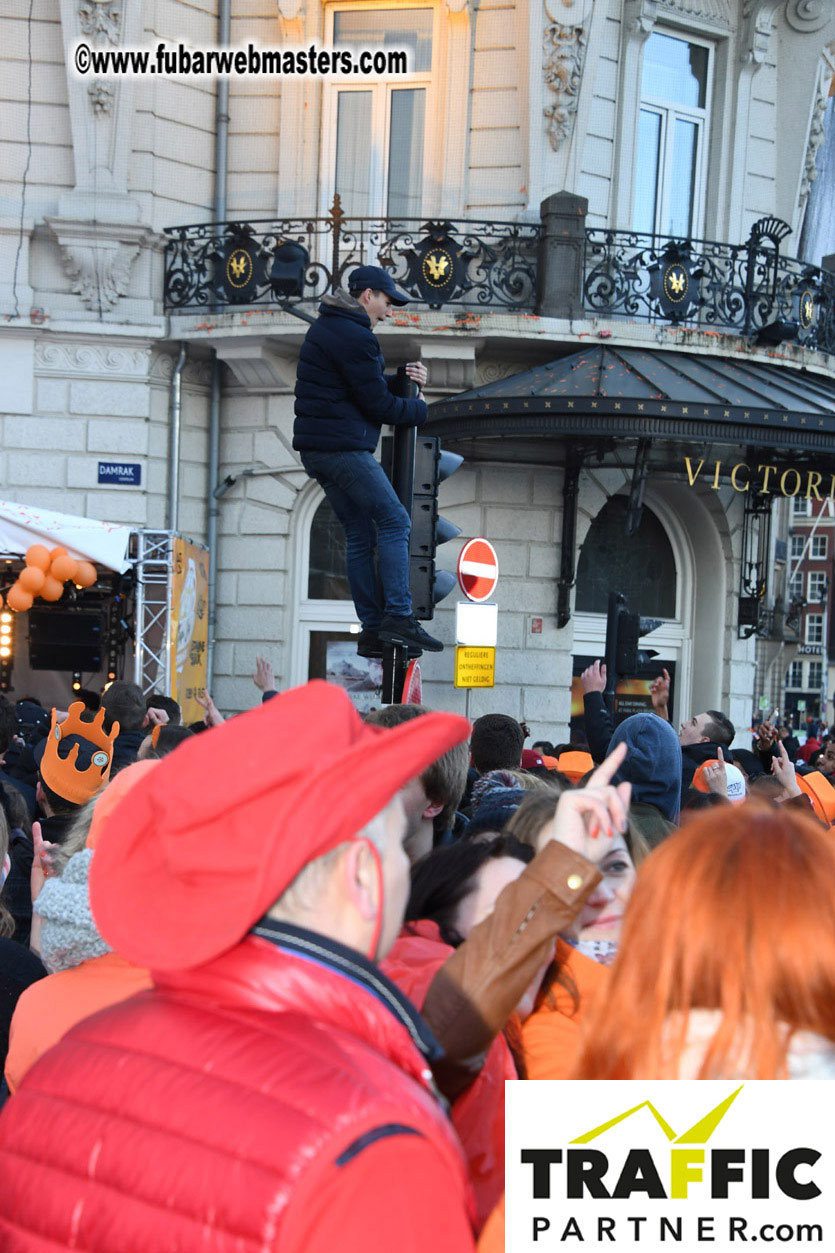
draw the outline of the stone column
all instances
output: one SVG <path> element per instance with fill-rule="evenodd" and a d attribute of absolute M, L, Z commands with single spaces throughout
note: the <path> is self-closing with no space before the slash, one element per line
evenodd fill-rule
<path fill-rule="evenodd" d="M 539 316 L 572 319 L 579 319 L 585 316 L 583 297 L 583 268 L 586 214 L 588 210 L 588 199 L 563 191 L 545 198 L 540 208 L 543 233 L 540 257 Z"/>

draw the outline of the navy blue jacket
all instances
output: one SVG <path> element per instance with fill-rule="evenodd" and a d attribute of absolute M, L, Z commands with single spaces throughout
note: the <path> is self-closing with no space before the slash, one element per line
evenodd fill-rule
<path fill-rule="evenodd" d="M 398 397 L 390 389 L 395 380 L 384 376 L 384 359 L 367 314 L 359 303 L 341 290 L 322 299 L 317 322 L 310 327 L 301 349 L 297 372 L 293 448 L 300 451 L 375 451 L 383 424 L 421 425 L 428 417 L 425 401 Z"/>

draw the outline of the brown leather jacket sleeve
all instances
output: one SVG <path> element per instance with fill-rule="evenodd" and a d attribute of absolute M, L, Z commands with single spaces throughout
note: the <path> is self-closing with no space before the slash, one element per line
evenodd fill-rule
<path fill-rule="evenodd" d="M 435 1068 L 435 1079 L 449 1100 L 460 1094 L 477 1075 L 492 1040 L 503 1029 L 537 971 L 548 958 L 558 934 L 572 922 L 601 878 L 593 864 L 558 841 L 550 841 L 517 879 L 502 890 L 491 915 L 475 927 L 463 944 L 448 958 L 431 983 L 421 1012 L 446 1052 L 444 1058 Z"/>

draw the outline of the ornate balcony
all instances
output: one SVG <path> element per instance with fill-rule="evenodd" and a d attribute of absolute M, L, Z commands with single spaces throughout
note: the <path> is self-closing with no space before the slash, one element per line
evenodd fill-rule
<path fill-rule="evenodd" d="M 169 228 L 165 259 L 164 305 L 167 313 L 246 306 L 295 306 L 318 302 L 324 294 L 345 283 L 348 271 L 360 264 L 382 264 L 417 303 L 433 308 L 450 305 L 533 313 L 536 307 L 541 225 L 509 222 L 348 218 L 343 214 L 338 194 L 327 217 L 198 225 Z"/>
<path fill-rule="evenodd" d="M 780 254 L 780 243 L 791 231 L 786 222 L 766 217 L 754 224 L 748 241 L 738 245 L 612 230 L 590 229 L 585 232 L 583 299 L 586 311 L 599 317 L 664 322 L 750 337 L 766 345 L 789 341 L 828 353 L 835 353 L 835 274 Z"/>
<path fill-rule="evenodd" d="M 327 216 L 172 227 L 166 231 L 164 306 L 168 313 L 279 307 L 312 311 L 323 295 L 346 282 L 348 271 L 360 264 L 380 264 L 411 294 L 417 308 L 457 308 L 581 321 L 588 318 L 695 328 L 707 333 L 740 336 L 765 347 L 785 342 L 835 355 L 835 273 L 781 254 L 781 244 L 790 232 L 789 225 L 773 217 L 756 222 L 746 243 L 735 244 L 596 228 L 584 229 L 587 201 L 563 191 L 542 202 L 540 223 L 350 218 L 343 213 L 338 194 Z"/>

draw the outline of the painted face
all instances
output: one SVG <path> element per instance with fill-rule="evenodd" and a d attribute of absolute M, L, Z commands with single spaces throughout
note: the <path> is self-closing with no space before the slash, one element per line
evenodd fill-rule
<path fill-rule="evenodd" d="M 635 881 L 636 873 L 626 842 L 622 837 L 618 837 L 598 867 L 603 877 L 588 899 L 579 916 L 577 923 L 580 940 L 604 940 L 619 941 L 623 915 Z"/>
<path fill-rule="evenodd" d="M 704 728 L 710 720 L 708 715 L 704 713 L 693 717 L 687 721 L 682 723 L 679 735 L 681 745 L 685 746 L 709 740 L 709 737 Z"/>
<path fill-rule="evenodd" d="M 379 322 L 386 320 L 394 313 L 394 307 L 387 293 L 370 291 L 368 298 L 363 304 L 370 320 L 372 328 Z"/>

